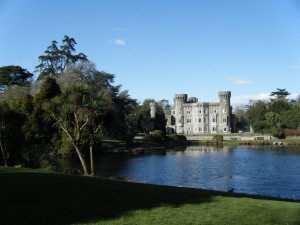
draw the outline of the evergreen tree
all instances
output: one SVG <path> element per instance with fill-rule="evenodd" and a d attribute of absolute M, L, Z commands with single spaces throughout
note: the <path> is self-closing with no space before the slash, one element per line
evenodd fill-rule
<path fill-rule="evenodd" d="M 65 35 L 61 45 L 62 46 L 58 47 L 58 42 L 54 40 L 44 53 L 46 54 L 39 56 L 40 65 L 36 66 L 36 71 L 41 73 L 38 79 L 41 79 L 46 76 L 52 76 L 57 77 L 63 72 L 64 72 L 68 65 L 74 64 L 75 63 L 79 61 L 87 61 L 87 57 L 84 53 L 74 54 L 76 52 L 75 45 L 77 44 L 74 38 L 68 37 L 70 36 Z"/>

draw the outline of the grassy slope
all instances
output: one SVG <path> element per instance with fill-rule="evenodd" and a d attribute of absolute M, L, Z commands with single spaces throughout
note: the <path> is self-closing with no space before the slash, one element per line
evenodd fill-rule
<path fill-rule="evenodd" d="M 5 225 L 16 224 L 44 224 L 123 224 L 273 224 L 300 224 L 300 202 L 281 201 L 272 199 L 259 199 L 250 196 L 192 189 L 141 184 L 94 178 L 52 173 L 43 173 L 36 170 L 8 168 L 0 167 L 0 222 Z"/>

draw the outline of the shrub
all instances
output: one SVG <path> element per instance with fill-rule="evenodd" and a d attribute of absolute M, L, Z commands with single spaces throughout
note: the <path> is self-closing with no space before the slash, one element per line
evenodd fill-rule
<path fill-rule="evenodd" d="M 218 143 L 218 144 L 223 142 L 223 136 L 218 134 L 216 135 L 214 135 L 212 140 L 214 143 Z"/>
<path fill-rule="evenodd" d="M 275 137 L 280 138 L 284 138 L 285 136 L 283 131 L 282 128 L 275 127 L 270 129 L 270 134 Z"/>
<path fill-rule="evenodd" d="M 150 140 L 157 142 L 159 142 L 163 140 L 163 132 L 160 130 L 155 130 L 151 132 L 149 138 L 150 136 Z"/>

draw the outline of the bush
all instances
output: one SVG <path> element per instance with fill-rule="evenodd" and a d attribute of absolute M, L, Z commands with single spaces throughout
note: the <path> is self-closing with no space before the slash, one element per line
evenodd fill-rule
<path fill-rule="evenodd" d="M 212 140 L 214 143 L 218 143 L 218 144 L 223 142 L 223 136 L 218 134 L 216 135 L 214 135 Z"/>
<path fill-rule="evenodd" d="M 171 140 L 176 141 L 186 141 L 186 139 L 187 141 L 186 136 L 177 134 L 173 134 L 168 136 Z"/>
<path fill-rule="evenodd" d="M 285 136 L 282 128 L 275 127 L 270 129 L 270 134 L 275 137 L 280 138 L 284 138 Z"/>
<path fill-rule="evenodd" d="M 163 140 L 163 132 L 160 130 L 155 130 L 151 132 L 149 137 L 150 139 L 151 140 L 157 142 L 159 142 Z"/>

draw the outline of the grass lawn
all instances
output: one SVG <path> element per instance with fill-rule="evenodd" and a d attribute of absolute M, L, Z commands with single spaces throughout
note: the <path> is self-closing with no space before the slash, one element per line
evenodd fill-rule
<path fill-rule="evenodd" d="M 189 224 L 263 224 L 300 224 L 300 202 L 292 202 L 269 198 L 261 198 L 253 196 L 193 189 L 143 184 L 80 176 L 55 173 L 47 173 L 35 170 L 19 168 L 8 168 L 0 167 L 0 223 L 4 225 L 22 225 L 33 224 L 45 225 L 52 224 L 56 225 L 63 224 Z"/>

